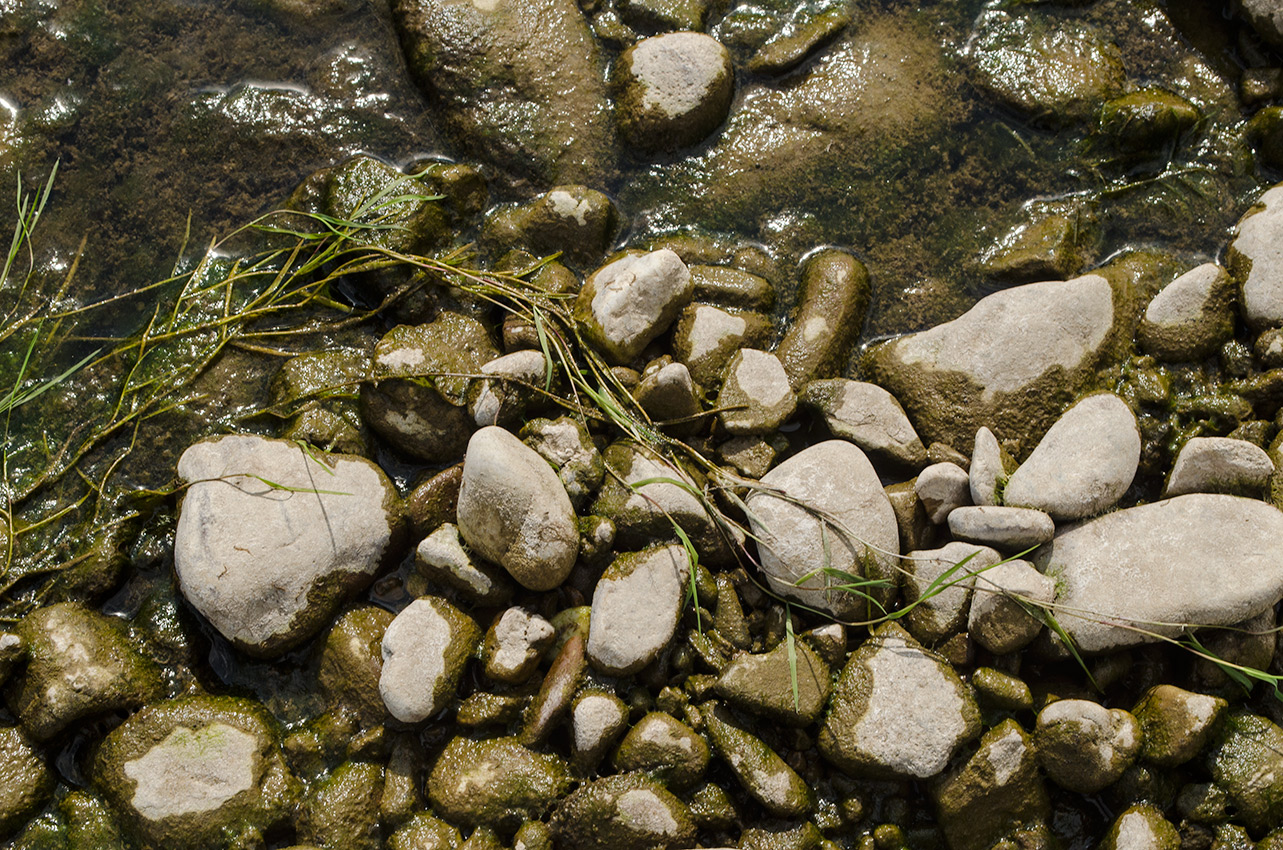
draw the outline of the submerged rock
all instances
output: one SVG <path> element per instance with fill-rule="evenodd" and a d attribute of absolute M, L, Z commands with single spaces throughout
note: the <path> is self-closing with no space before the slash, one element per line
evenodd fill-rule
<path fill-rule="evenodd" d="M 384 771 L 381 766 L 365 762 L 346 762 L 334 770 L 323 780 L 314 785 L 302 806 L 300 837 L 323 847 L 342 847 L 346 850 L 380 850 L 382 844 L 379 826 L 379 796 L 383 789 Z"/>
<path fill-rule="evenodd" d="M 80 604 L 67 602 L 36 609 L 19 623 L 17 633 L 26 648 L 27 663 L 6 692 L 7 705 L 17 715 L 25 732 L 37 741 L 47 741 L 74 724 L 113 711 L 135 709 L 164 694 L 160 669 L 131 645 L 122 621 L 104 616 Z"/>
<path fill-rule="evenodd" d="M 11 832 L 24 823 L 41 807 L 54 789 L 54 776 L 26 737 L 17 727 L 3 726 L 0 730 L 0 776 L 3 780 L 0 784 L 0 839 L 6 838 Z"/>
<path fill-rule="evenodd" d="M 758 550 L 764 574 L 774 591 L 842 618 L 862 618 L 868 605 L 863 598 L 834 587 L 848 581 L 823 572 L 825 567 L 871 579 L 889 579 L 891 588 L 870 587 L 871 594 L 885 598 L 894 587 L 894 561 L 899 553 L 899 535 L 895 514 L 872 465 L 858 447 L 844 441 L 832 440 L 811 446 L 776 467 L 760 481 L 766 487 L 781 490 L 791 501 L 775 497 L 765 490 L 754 490 L 747 500 L 752 532 L 758 539 Z M 832 516 L 836 522 L 820 519 L 812 510 Z M 827 561 L 816 559 L 821 552 Z"/>
<path fill-rule="evenodd" d="M 944 442 L 967 451 L 978 428 L 987 425 L 999 439 L 1017 441 L 1028 447 L 1045 432 L 1066 405 L 1080 394 L 1126 330 L 1118 294 L 1103 276 L 1089 275 L 1071 280 L 1036 283 L 1005 289 L 984 298 L 959 318 L 925 331 L 874 347 L 867 362 L 876 382 L 888 389 L 902 403 L 924 440 Z"/>
<path fill-rule="evenodd" d="M 1126 492 L 1137 472 L 1141 451 L 1141 438 L 1135 415 L 1124 401 L 1110 393 L 1098 393 L 1084 398 L 1070 408 L 1052 425 L 1026 461 L 1010 475 L 1003 493 L 1004 505 L 1031 508 L 1046 512 L 1056 521 L 1081 519 L 1102 513 L 1112 507 Z"/>
<path fill-rule="evenodd" d="M 695 836 L 695 829 L 688 807 L 657 783 L 642 775 L 633 773 L 605 777 L 578 787 L 556 810 L 550 823 L 558 847 L 568 850 L 666 850 L 670 848 L 688 846 Z"/>
<path fill-rule="evenodd" d="M 229 845 L 252 836 L 260 837 L 288 817 L 299 794 L 298 784 L 286 767 L 268 713 L 258 704 L 238 698 L 195 696 L 154 704 L 133 715 L 106 737 L 94 755 L 91 771 L 96 787 L 100 788 L 131 830 L 147 845 L 198 850 Z"/>
<path fill-rule="evenodd" d="M 1126 626 L 1133 623 L 1150 632 L 1175 637 L 1189 625 L 1231 625 L 1249 618 L 1274 605 L 1283 595 L 1283 514 L 1266 503 L 1220 494 L 1190 494 L 1108 514 L 1062 531 L 1034 557 L 1039 569 L 1057 581 L 1058 621 L 1080 649 L 1094 653 L 1156 640 Z"/>
<path fill-rule="evenodd" d="M 178 463 L 178 477 L 190 484 L 183 497 L 174 544 L 174 564 L 182 594 L 222 634 L 242 650 L 258 656 L 278 655 L 310 638 L 328 622 L 340 602 L 350 592 L 368 583 L 375 572 L 396 554 L 400 520 L 396 490 L 378 466 L 361 457 L 313 454 L 290 442 L 251 436 L 224 436 L 195 443 L 184 452 Z"/>
<path fill-rule="evenodd" d="M 556 472 L 542 457 L 511 434 L 498 427 L 486 427 L 477 432 L 468 443 L 458 501 L 457 513 L 460 535 L 482 556 L 505 569 L 520 585 L 532 590 L 548 590 L 561 584 L 573 568 L 578 550 L 578 534 L 574 509 Z"/>
<path fill-rule="evenodd" d="M 573 183 L 601 184 L 612 169 L 615 155 L 602 58 L 580 9 L 572 0 L 511 0 L 477 3 L 470 0 L 394 0 L 392 10 L 411 73 L 436 104 L 446 132 L 470 158 L 490 162 L 513 177 L 538 184 Z"/>
<path fill-rule="evenodd" d="M 818 738 L 820 752 L 827 760 L 853 776 L 928 778 L 942 771 L 957 748 L 981 732 L 980 713 L 968 689 L 948 664 L 922 649 L 904 630 L 892 623 L 879 628 L 860 648 L 853 652 L 840 675 Z"/>
<path fill-rule="evenodd" d="M 812 380 L 833 377 L 845 371 L 846 362 L 863 325 L 871 294 L 869 274 L 863 263 L 848 253 L 836 250 L 824 250 L 807 259 L 802 271 L 802 289 L 797 312 L 780 342 L 775 354 L 783 364 L 793 389 L 800 389 Z"/>

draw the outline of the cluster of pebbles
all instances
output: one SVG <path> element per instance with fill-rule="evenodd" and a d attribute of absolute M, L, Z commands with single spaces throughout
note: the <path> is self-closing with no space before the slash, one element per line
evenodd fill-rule
<path fill-rule="evenodd" d="M 12 831 L 48 804 L 56 782 L 48 748 L 76 734 L 80 784 L 22 834 L 31 843 L 43 827 L 66 847 L 276 847 L 623 850 L 735 845 L 746 848 L 1052 847 L 1060 839 L 1112 848 L 1274 847 L 1283 842 L 1283 710 L 1254 701 L 1220 665 L 1162 645 L 1195 629 L 1206 654 L 1259 671 L 1273 670 L 1275 609 L 1283 594 L 1283 514 L 1275 507 L 1277 440 L 1262 446 L 1259 427 L 1185 440 L 1165 477 L 1143 472 L 1157 400 L 1137 396 L 1163 363 L 1189 360 L 1253 334 L 1258 360 L 1270 364 L 1283 322 L 1283 187 L 1275 187 L 1241 221 L 1222 266 L 1198 265 L 1146 298 L 1125 263 L 1072 279 L 1004 288 L 951 322 L 870 347 L 859 360 L 866 382 L 841 377 L 869 300 L 868 273 L 854 256 L 829 248 L 806 259 L 796 315 L 778 339 L 767 314 L 774 286 L 734 261 L 701 264 L 693 242 L 623 252 L 585 276 L 555 261 L 525 273 L 536 289 L 568 299 L 581 334 L 652 421 L 711 462 L 702 469 L 622 434 L 608 419 L 555 404 L 566 363 L 549 363 L 528 320 L 444 285 L 403 306 L 432 318 L 392 328 L 367 351 L 301 354 L 283 366 L 274 392 L 294 410 L 286 439 L 227 434 L 190 445 L 177 465 L 184 487 L 172 551 L 177 589 L 230 654 L 297 675 L 319 706 L 284 725 L 262 701 L 209 689 L 199 677 L 162 668 L 164 641 L 73 601 L 39 608 L 0 639 L 0 674 L 16 724 L 0 729 L 0 828 Z M 574 185 L 550 191 L 508 218 L 523 243 L 606 244 L 613 212 L 604 196 Z M 427 174 L 446 202 L 410 201 L 394 239 L 428 239 L 466 206 L 476 172 L 452 164 Z M 402 178 L 374 160 L 360 159 L 309 182 L 294 202 L 342 214 L 346 188 Z M 372 458 L 382 444 L 435 469 L 404 494 Z M 1250 420 L 1280 408 L 1281 366 L 1243 379 Z M 518 270 L 531 256 L 517 251 L 500 264 Z M 374 271 L 369 287 L 394 286 Z"/>

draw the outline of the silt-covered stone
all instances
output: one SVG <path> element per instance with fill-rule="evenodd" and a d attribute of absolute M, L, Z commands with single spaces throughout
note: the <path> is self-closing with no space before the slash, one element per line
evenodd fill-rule
<path fill-rule="evenodd" d="M 566 850 L 667 850 L 688 845 L 696 835 L 688 807 L 657 783 L 642 775 L 634 773 L 606 777 L 581 786 L 561 803 L 550 822 L 557 846 Z"/>
<path fill-rule="evenodd" d="M 514 831 L 523 821 L 539 818 L 569 789 L 571 782 L 566 764 L 556 755 L 538 753 L 523 746 L 513 737 L 476 740 L 465 737 L 456 737 L 446 745 L 433 767 L 427 783 L 429 797 L 436 813 L 453 823 L 471 827 L 486 826 L 502 831 Z"/>

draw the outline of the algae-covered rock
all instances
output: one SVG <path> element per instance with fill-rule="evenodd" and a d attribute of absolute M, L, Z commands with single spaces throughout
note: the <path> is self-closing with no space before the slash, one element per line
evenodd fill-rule
<path fill-rule="evenodd" d="M 58 804 L 58 812 L 65 819 L 67 846 L 73 850 L 90 847 L 96 850 L 126 850 L 131 846 L 122 833 L 115 814 L 105 800 L 94 794 L 84 791 L 74 791 L 61 798 Z"/>
<path fill-rule="evenodd" d="M 612 693 L 595 690 L 586 690 L 575 698 L 571 710 L 571 752 L 572 762 L 576 769 L 585 773 L 593 769 L 627 727 L 628 709 L 624 702 Z"/>
<path fill-rule="evenodd" d="M 1085 794 L 1092 794 L 1117 781 L 1137 757 L 1143 741 L 1141 726 L 1133 715 L 1120 709 L 1109 709 L 1089 700 L 1066 699 L 1053 702 L 1038 714 L 1036 737 L 1039 760 L 1050 778 L 1065 789 Z"/>
<path fill-rule="evenodd" d="M 1118 816 L 1099 845 L 1100 850 L 1176 850 L 1183 846 L 1180 833 L 1174 825 L 1163 816 L 1162 810 L 1152 804 L 1142 803 L 1131 806 Z"/>
<path fill-rule="evenodd" d="M 867 452 L 911 467 L 921 467 L 927 460 L 926 450 L 899 402 L 888 392 L 875 384 L 840 378 L 811 381 L 803 388 L 800 401 L 820 414 L 833 436 L 851 441 Z"/>
<path fill-rule="evenodd" d="M 1270 168 L 1277 169 L 1283 167 L 1283 106 L 1270 106 L 1259 110 L 1248 123 L 1248 134 L 1253 143 L 1259 159 Z"/>
<path fill-rule="evenodd" d="M 864 599 L 832 587 L 843 582 L 826 574 L 812 575 L 820 565 L 873 579 L 893 576 L 893 561 L 899 550 L 899 535 L 895 514 L 872 465 L 858 447 L 844 441 L 832 440 L 811 446 L 775 468 L 762 479 L 763 486 L 780 489 L 793 501 L 787 501 L 757 489 L 747 499 L 752 531 L 757 540 L 763 570 L 774 591 L 843 618 L 862 618 L 867 605 Z M 837 521 L 821 520 L 807 507 L 831 516 Z M 816 553 L 826 553 L 828 563 L 817 562 Z"/>
<path fill-rule="evenodd" d="M 644 254 L 629 254 L 594 271 L 586 280 L 574 307 L 575 317 L 581 324 L 587 337 L 610 362 L 625 366 L 639 355 L 646 346 L 668 328 L 691 299 L 690 272 L 673 250 L 662 249 Z"/>
<path fill-rule="evenodd" d="M 184 492 L 174 544 L 174 564 L 182 594 L 222 634 L 242 650 L 260 656 L 277 655 L 302 643 L 324 627 L 346 594 L 368 583 L 375 572 L 397 554 L 401 507 L 394 487 L 379 467 L 365 458 L 309 452 L 288 441 L 233 435 L 204 440 L 189 447 L 178 460 L 178 477 L 191 485 Z"/>
<path fill-rule="evenodd" d="M 402 173 L 392 166 L 368 155 L 360 155 L 337 167 L 331 174 L 324 210 L 336 218 L 368 224 L 380 224 L 379 228 L 367 231 L 372 242 L 388 249 L 405 253 L 426 253 L 450 238 L 449 224 L 441 201 L 435 198 L 434 187 L 419 179 Z"/>
<path fill-rule="evenodd" d="M 975 670 L 969 681 L 981 705 L 1012 711 L 1031 710 L 1034 704 L 1032 693 L 1027 683 L 1020 679 L 989 667 L 982 667 Z"/>
<path fill-rule="evenodd" d="M 862 327 L 871 295 L 871 284 L 867 269 L 857 258 L 843 251 L 826 250 L 809 257 L 802 270 L 801 293 L 797 310 L 775 353 L 782 364 L 794 389 L 800 389 L 811 380 L 829 378 L 841 374 Z"/>
<path fill-rule="evenodd" d="M 637 771 L 644 772 L 663 782 L 672 791 L 683 791 L 697 784 L 702 778 L 708 766 L 710 755 L 708 744 L 690 727 L 667 714 L 657 711 L 648 713 L 632 727 L 620 742 L 612 757 L 615 768 L 622 773 Z"/>
<path fill-rule="evenodd" d="M 1141 622 L 1146 630 L 1173 637 L 1184 631 L 1184 624 L 1233 625 L 1272 607 L 1283 595 L 1283 553 L 1278 549 L 1283 538 L 1283 513 L 1260 501 L 1219 494 L 1189 494 L 1137 507 L 1124 509 L 1058 532 L 1053 541 L 1034 556 L 1040 570 L 1057 581 L 1058 622 L 1082 651 L 1098 652 L 1155 640 L 1124 626 L 1114 625 L 1110 621 Z M 1091 616 L 1077 616 L 1074 611 L 1091 612 Z"/>
<path fill-rule="evenodd" d="M 1261 493 L 1276 470 L 1270 455 L 1262 448 L 1244 440 L 1221 437 L 1193 437 L 1182 446 L 1175 460 L 1163 493 L 1166 498 L 1191 493 L 1222 493 L 1246 496 L 1254 496 Z"/>
<path fill-rule="evenodd" d="M 431 582 L 452 589 L 465 599 L 477 604 L 493 606 L 506 604 L 512 597 L 516 585 L 505 571 L 472 555 L 463 544 L 457 526 L 450 522 L 444 522 L 418 544 L 415 551 L 415 566 L 417 571 Z"/>
<path fill-rule="evenodd" d="M 637 387 L 633 392 L 635 398 L 652 421 L 665 424 L 665 429 L 676 434 L 689 434 L 699 430 L 700 420 L 684 421 L 696 416 L 702 409 L 700 401 L 701 392 L 694 382 L 687 366 L 674 362 L 666 355 L 648 364 Z"/>
<path fill-rule="evenodd" d="M 469 392 L 467 410 L 478 427 L 497 425 L 511 429 L 520 425 L 529 415 L 544 405 L 546 399 L 535 388 L 550 386 L 549 378 L 555 374 L 549 359 L 542 351 L 523 349 L 496 358 L 482 365 L 480 369 L 481 378 L 474 382 Z"/>
<path fill-rule="evenodd" d="M 1160 359 L 1175 362 L 1200 360 L 1212 354 L 1233 335 L 1235 290 L 1233 281 L 1225 270 L 1215 263 L 1205 263 L 1179 276 L 1161 290 L 1148 304 L 1138 330 L 1138 338 L 1145 350 Z"/>
<path fill-rule="evenodd" d="M 1208 760 L 1214 782 L 1229 794 L 1239 818 L 1251 830 L 1258 833 L 1277 827 L 1283 820 L 1283 729 L 1264 717 L 1245 713 L 1236 713 L 1228 716 L 1223 723 L 1216 744 L 1209 754 Z"/>
<path fill-rule="evenodd" d="M 889 390 L 904 406 L 923 441 L 941 441 L 967 451 L 978 428 L 987 425 L 1001 441 L 1016 441 L 1028 449 L 1093 379 L 1096 368 L 1108 359 L 1114 347 L 1130 334 L 1121 300 L 1125 297 L 1100 275 L 1089 275 L 1071 280 L 1036 283 L 1003 290 L 985 297 L 959 318 L 919 333 L 874 347 L 867 362 L 875 382 Z"/>
<path fill-rule="evenodd" d="M 995 243 L 983 252 L 980 259 L 980 270 L 988 276 L 1009 283 L 1026 283 L 1039 280 L 1066 279 L 1080 272 L 1089 262 L 1099 232 L 1093 207 L 1080 201 L 1034 201 L 1022 208 L 1020 221 Z"/>
<path fill-rule="evenodd" d="M 510 737 L 480 740 L 457 737 L 448 743 L 435 763 L 428 779 L 428 794 L 436 812 L 453 823 L 470 827 L 489 826 L 499 831 L 512 831 L 525 820 L 541 818 L 570 787 L 570 778 L 565 763 L 555 755 L 534 752 Z"/>
<path fill-rule="evenodd" d="M 154 704 L 133 715 L 108 735 L 95 751 L 90 772 L 96 787 L 101 790 L 131 830 L 147 845 L 196 850 L 232 846 L 240 834 L 262 834 L 287 818 L 299 794 L 298 784 L 284 764 L 270 715 L 257 703 L 232 697 L 193 696 Z"/>
<path fill-rule="evenodd" d="M 627 675 L 636 672 L 658 656 L 671 640 L 676 629 L 689 578 L 690 562 L 685 549 L 681 545 L 671 544 L 619 555 L 604 572 L 593 593 L 591 621 L 587 644 L 588 659 L 595 668 L 609 675 Z"/>
<path fill-rule="evenodd" d="M 39 742 L 49 740 L 73 724 L 113 711 L 134 709 L 163 695 L 163 684 L 159 668 L 132 646 L 120 620 L 104 616 L 78 603 L 65 602 L 36 609 L 19 622 L 16 633 L 26 648 L 27 666 L 10 682 L 5 699 L 26 733 Z"/>
<path fill-rule="evenodd" d="M 559 183 L 601 184 L 614 165 L 613 132 L 605 90 L 603 61 L 584 18 L 574 0 L 519 0 L 515 2 L 475 4 L 466 0 L 396 0 L 391 7 L 410 71 L 435 104 L 445 131 L 469 158 L 489 162 L 516 179 L 547 185 Z"/>
<path fill-rule="evenodd" d="M 1102 106 L 1099 118 L 1100 132 L 1109 137 L 1120 150 L 1128 153 L 1161 154 L 1178 140 L 1181 134 L 1196 125 L 1200 119 L 1199 110 L 1181 95 L 1157 88 L 1146 88 L 1111 99 Z"/>
<path fill-rule="evenodd" d="M 1219 718 L 1229 704 L 1219 697 L 1191 692 L 1168 684 L 1151 687 L 1132 710 L 1143 730 L 1142 759 L 1164 767 L 1174 767 L 1189 761 L 1201 751 L 1209 739 Z"/>
<path fill-rule="evenodd" d="M 558 847 L 568 850 L 665 850 L 669 848 L 686 846 L 695 838 L 695 829 L 688 807 L 655 781 L 639 774 L 621 774 L 596 780 L 578 788 L 559 805 L 550 823 Z"/>
<path fill-rule="evenodd" d="M 612 200 L 602 192 L 587 186 L 571 184 L 552 187 L 528 206 L 522 229 L 526 243 L 536 255 L 546 255 L 561 251 L 566 261 L 580 266 L 597 261 L 609 248 L 619 227 L 619 213 Z M 536 277 L 532 282 L 541 283 Z"/>
<path fill-rule="evenodd" d="M 52 792 L 54 785 L 54 777 L 39 754 L 19 728 L 10 726 L 0 727 L 0 839 L 7 837 L 11 832 L 24 823 L 39 809 Z"/>
<path fill-rule="evenodd" d="M 919 640 L 930 645 L 961 629 L 967 623 L 967 613 L 972 600 L 972 589 L 978 578 L 988 575 L 1002 557 L 996 550 L 954 540 L 940 549 L 911 551 L 905 558 L 903 581 L 906 603 L 916 604 L 905 619 L 906 628 Z"/>
<path fill-rule="evenodd" d="M 672 345 L 673 356 L 690 370 L 691 377 L 699 384 L 708 387 L 716 387 L 720 382 L 732 357 L 740 349 L 761 347 L 768 340 L 771 329 L 770 321 L 761 313 L 727 309 L 703 303 L 688 304 L 674 325 Z"/>
<path fill-rule="evenodd" d="M 818 738 L 821 755 L 845 772 L 854 776 L 929 778 L 942 771 L 957 748 L 980 733 L 980 713 L 968 689 L 949 665 L 921 648 L 901 627 L 889 623 L 877 629 L 861 647 L 851 654 L 839 678 Z"/>
<path fill-rule="evenodd" d="M 526 680 L 533 672 L 539 660 L 555 639 L 555 631 L 547 620 L 520 607 L 510 607 L 500 614 L 487 630 L 482 648 L 482 657 L 486 675 L 494 680 L 511 683 L 519 683 Z"/>
<path fill-rule="evenodd" d="M 774 817 L 803 817 L 815 804 L 814 796 L 806 783 L 784 760 L 759 738 L 739 726 L 724 708 L 715 704 L 706 704 L 700 707 L 708 733 L 719 756 L 728 766 L 744 789 Z"/>
<path fill-rule="evenodd" d="M 384 779 L 384 769 L 378 765 L 360 762 L 348 762 L 341 765 L 322 781 L 312 788 L 303 805 L 304 814 L 299 832 L 304 840 L 325 847 L 341 847 L 353 850 L 378 850 L 382 845 L 379 823 L 379 795 Z"/>
<path fill-rule="evenodd" d="M 363 414 L 373 430 L 401 451 L 430 462 L 450 462 L 462 454 L 473 424 L 465 409 L 470 381 L 467 376 L 477 374 L 483 365 L 499 356 L 484 326 L 472 318 L 446 311 L 427 325 L 396 326 L 379 340 L 373 352 L 370 380 L 361 387 L 360 401 Z"/>
<path fill-rule="evenodd" d="M 574 509 L 555 471 L 542 457 L 507 431 L 494 426 L 480 429 L 468 442 L 457 510 L 459 532 L 471 547 L 484 557 L 504 568 L 520 585 L 533 590 L 548 590 L 561 584 L 573 568 L 578 549 L 578 536 Z"/>
<path fill-rule="evenodd" d="M 749 263 L 743 268 L 732 265 L 707 265 L 714 259 L 698 260 L 693 256 L 682 253 L 683 248 L 680 243 L 674 243 L 674 248 L 688 264 L 691 275 L 693 296 L 696 300 L 729 309 L 738 309 L 758 311 L 769 311 L 775 303 L 775 292 L 771 281 L 761 275 L 768 271 L 763 268 L 759 274 L 745 268 L 758 269 L 760 263 Z"/>
<path fill-rule="evenodd" d="M 522 440 L 553 466 L 573 504 L 580 505 L 598 489 L 605 474 L 605 468 L 600 453 L 584 425 L 571 417 L 565 416 L 555 419 L 534 419 L 524 425 L 519 434 Z"/>
<path fill-rule="evenodd" d="M 1007 719 L 985 733 L 975 754 L 960 768 L 949 775 L 932 790 L 940 822 L 952 850 L 987 850 L 1016 829 L 1032 822 L 1044 822 L 1050 817 L 1051 808 L 1038 767 L 1033 740 L 1013 719 Z"/>
<path fill-rule="evenodd" d="M 1034 13 L 1018 16 L 996 9 L 980 15 L 969 49 L 977 84 L 1000 102 L 1035 123 L 1058 128 L 1092 116 L 1103 102 L 1121 92 L 1126 79 L 1119 49 L 1088 24 Z"/>
<path fill-rule="evenodd" d="M 388 838 L 388 850 L 457 850 L 465 844 L 457 828 L 427 812 L 418 812 Z M 493 847 L 484 850 L 497 850 L 500 846 L 495 838 Z M 474 830 L 474 834 L 481 834 L 488 831 L 482 828 Z"/>
<path fill-rule="evenodd" d="M 333 705 L 341 705 L 354 709 L 365 724 L 376 725 L 384 720 L 386 710 L 379 692 L 379 680 L 382 668 L 381 641 L 394 616 L 390 611 L 373 605 L 362 605 L 342 615 L 329 630 L 321 650 L 318 680 Z"/>
<path fill-rule="evenodd" d="M 743 653 L 736 655 L 720 674 L 712 690 L 737 708 L 792 726 L 806 726 L 816 720 L 828 699 L 831 687 L 829 666 L 804 642 L 795 642 L 791 649 L 785 641 L 763 654 Z"/>
<path fill-rule="evenodd" d="M 720 416 L 722 425 L 728 433 L 735 435 L 759 435 L 772 433 L 791 417 L 796 407 L 796 398 L 783 365 L 774 354 L 753 349 L 741 349 L 731 359 L 727 366 L 717 404 L 723 410 Z"/>
<path fill-rule="evenodd" d="M 436 597 L 426 597 L 414 601 L 399 613 L 385 631 L 381 645 L 383 663 L 379 679 L 379 692 L 389 712 L 401 722 L 415 723 L 430 717 L 445 708 L 454 697 L 467 660 L 474 654 L 483 634 L 472 618 L 444 600 Z"/>
<path fill-rule="evenodd" d="M 698 32 L 670 32 L 644 39 L 624 51 L 615 64 L 616 111 L 622 137 L 630 144 L 644 151 L 670 151 L 698 143 L 715 130 L 727 116 L 734 90 L 734 76 L 729 53 L 716 39 Z"/>

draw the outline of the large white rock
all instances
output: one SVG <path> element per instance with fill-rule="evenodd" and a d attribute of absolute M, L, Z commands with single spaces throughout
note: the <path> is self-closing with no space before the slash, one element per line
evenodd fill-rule
<path fill-rule="evenodd" d="M 619 556 L 607 569 L 594 590 L 586 651 L 589 662 L 598 670 L 609 675 L 628 675 L 639 670 L 659 655 L 675 633 L 689 577 L 689 558 L 683 546 L 673 544 Z"/>
<path fill-rule="evenodd" d="M 1005 505 L 1043 510 L 1055 520 L 1076 520 L 1099 514 L 1113 506 L 1130 486 L 1139 465 L 1141 438 L 1134 414 L 1124 401 L 1111 393 L 1099 393 L 1085 398 L 1066 411 L 1049 430 L 1029 457 L 1009 478 L 1003 496 Z"/>
<path fill-rule="evenodd" d="M 1108 281 L 1099 275 L 1088 275 L 1070 280 L 1037 283 L 1005 289 L 985 297 L 962 316 L 918 334 L 903 337 L 873 348 L 869 361 L 874 381 L 889 390 L 904 406 L 923 441 L 941 441 L 967 452 L 978 427 L 988 424 L 1002 441 L 1041 434 L 1068 403 L 1086 387 L 1117 335 L 1114 293 Z"/>
<path fill-rule="evenodd" d="M 578 534 L 573 506 L 556 472 L 539 454 L 501 427 L 487 427 L 476 432 L 470 439 L 464 462 L 457 508 L 457 525 L 465 541 L 485 558 L 505 568 L 523 587 L 540 592 L 560 586 L 572 569 L 578 552 Z"/>
<path fill-rule="evenodd" d="M 385 631 L 381 647 L 383 663 L 379 681 L 379 692 L 389 712 L 397 719 L 406 723 L 417 723 L 439 712 L 453 699 L 468 658 L 473 655 L 481 638 L 481 631 L 471 618 L 444 600 L 434 597 L 424 597 L 413 602 L 399 613 Z"/>
<path fill-rule="evenodd" d="M 1248 495 L 1257 494 L 1264 488 L 1275 468 L 1269 454 L 1258 446 L 1244 440 L 1220 437 L 1197 437 L 1189 440 L 1181 449 L 1177 456 L 1164 492 L 1166 497 L 1198 492 Z"/>
<path fill-rule="evenodd" d="M 981 727 L 979 711 L 969 691 L 948 664 L 924 650 L 898 626 L 890 624 L 877 630 L 849 659 L 838 680 L 819 738 L 820 754 L 847 773 L 859 776 L 893 776 L 925 779 L 942 771 L 958 746 L 979 734 Z"/>
<path fill-rule="evenodd" d="M 174 546 L 175 568 L 183 595 L 217 630 L 244 651 L 261 656 L 279 654 L 310 638 L 328 622 L 338 604 L 349 592 L 367 583 L 392 552 L 398 521 L 398 499 L 390 481 L 376 465 L 363 458 L 308 451 L 289 441 L 233 435 L 198 442 L 185 450 L 178 463 L 178 476 L 189 485 L 183 498 Z"/>
<path fill-rule="evenodd" d="M 628 255 L 593 272 L 585 282 L 575 306 L 575 316 L 583 325 L 588 336 L 613 363 L 625 364 L 637 357 L 645 347 L 668 327 L 691 298 L 692 288 L 689 271 L 677 254 L 668 248 L 646 254 Z"/>
<path fill-rule="evenodd" d="M 864 618 L 868 606 L 862 597 L 835 587 L 851 580 L 822 573 L 826 567 L 848 574 L 864 575 L 868 567 L 866 578 L 894 580 L 899 549 L 899 535 L 894 511 L 872 464 L 857 446 L 837 439 L 813 445 L 773 469 L 760 482 L 766 487 L 782 491 L 788 500 L 758 489 L 747 498 L 752 534 L 757 538 L 760 562 L 772 590 L 843 619 Z M 868 588 L 875 597 L 880 589 Z"/>
<path fill-rule="evenodd" d="M 1061 531 L 1035 555 L 1040 570 L 1057 581 L 1058 591 L 1054 611 L 1058 621 L 1081 650 L 1097 653 L 1157 639 L 1132 627 L 1170 637 L 1200 625 L 1229 625 L 1242 622 L 1273 606 L 1283 595 L 1283 513 L 1261 501 L 1220 494 L 1189 494 L 1109 514 Z"/>
<path fill-rule="evenodd" d="M 1241 307 L 1246 323 L 1258 329 L 1283 325 L 1283 184 L 1268 190 L 1237 224 L 1237 234 L 1228 247 L 1227 257 L 1230 270 L 1241 286 Z"/>

